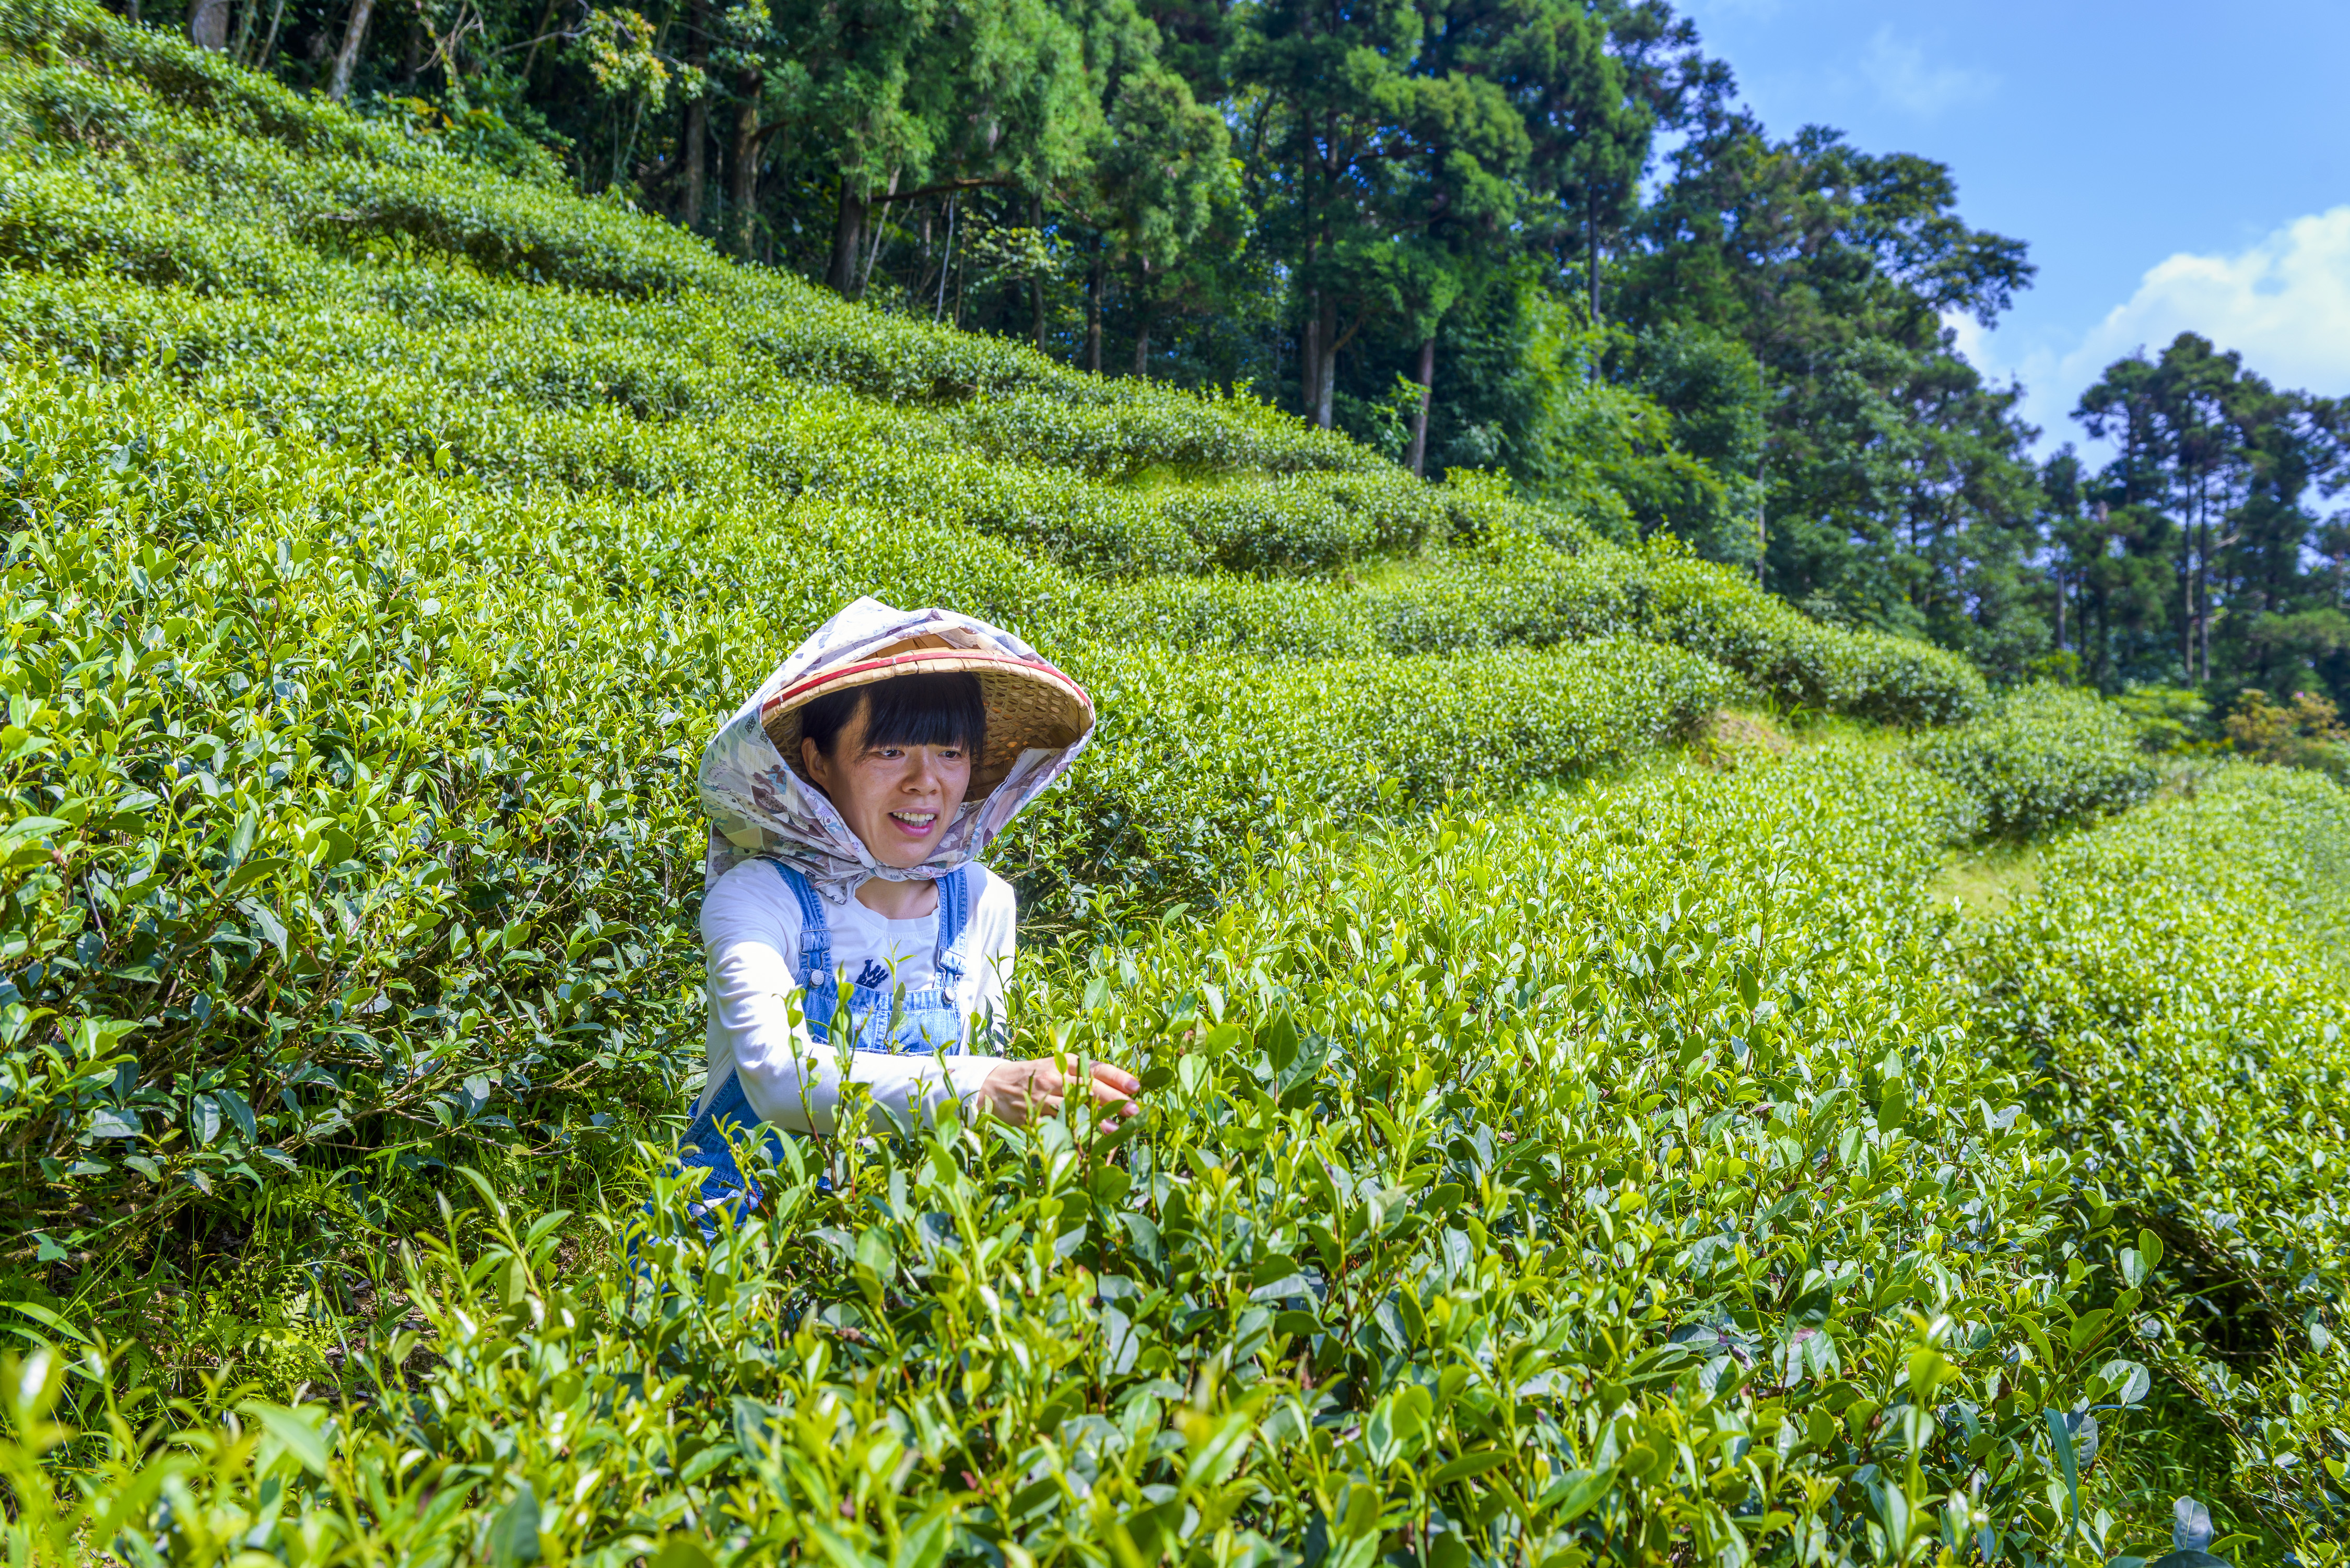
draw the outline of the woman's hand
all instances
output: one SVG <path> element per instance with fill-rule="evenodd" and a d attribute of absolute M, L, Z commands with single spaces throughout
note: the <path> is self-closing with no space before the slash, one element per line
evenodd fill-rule
<path fill-rule="evenodd" d="M 1064 1072 L 1065 1057 L 1003 1062 L 987 1075 L 975 1096 L 993 1115 L 1016 1127 L 1058 1113 L 1070 1095 L 1090 1091 L 1100 1130 L 1107 1131 L 1140 1111 L 1134 1098 L 1141 1091 L 1139 1078 L 1102 1061 L 1092 1063 L 1089 1078 L 1081 1078 L 1074 1070 Z"/>

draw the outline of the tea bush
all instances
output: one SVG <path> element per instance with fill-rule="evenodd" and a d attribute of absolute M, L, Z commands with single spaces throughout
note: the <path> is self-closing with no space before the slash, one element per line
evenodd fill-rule
<path fill-rule="evenodd" d="M 2164 801 L 2054 847 L 2043 858 L 2038 892 L 1965 949 L 1962 976 L 1980 990 L 1980 1036 L 2011 1043 L 2018 1066 L 2039 1081 L 2043 1119 L 2067 1129 L 2089 1172 L 2122 1197 L 2131 1220 L 2162 1239 L 2165 1265 L 2138 1264 L 2147 1290 L 2177 1305 L 2168 1330 L 2148 1343 L 2154 1366 L 2192 1393 L 2228 1439 L 2236 1487 L 2312 1537 L 2338 1542 L 2350 1521 L 2350 1436 L 2342 1414 L 2350 1393 L 2345 1293 L 2350 1284 L 2350 793 L 2308 775 L 2230 763 L 2199 780 L 2191 795 Z"/>
<path fill-rule="evenodd" d="M 11 0 L 0 40 L 41 62 L 14 61 L 0 105 L 1 170 L 17 179 L 42 176 L 39 223 L 11 222 L 0 234 L 0 256 L 41 267 L 73 260 L 56 237 L 67 234 L 99 259 L 117 251 L 138 257 L 144 275 L 233 295 L 236 283 L 199 264 L 218 246 L 301 262 L 313 293 L 332 296 L 338 282 L 324 263 L 460 265 L 457 289 L 505 279 L 644 300 L 707 299 L 733 314 L 735 338 L 775 372 L 895 402 L 955 402 L 986 394 L 1005 403 L 976 426 L 989 444 L 1045 443 L 1038 458 L 1081 466 L 1105 450 L 1124 453 L 1114 469 L 1169 463 L 1293 470 L 1387 468 L 1364 449 L 1246 400 L 1218 400 L 1085 377 L 1017 346 L 858 310 L 789 276 L 734 268 L 692 235 L 618 206 L 537 189 L 249 78 L 174 37 L 125 26 L 88 4 Z M 331 146 L 310 133 L 314 119 L 338 122 L 348 134 Z M 244 98 L 212 88 L 224 75 L 247 83 Z M 190 114 L 233 99 L 245 112 Z M 302 110 L 292 119 L 273 112 L 282 100 Z"/>
<path fill-rule="evenodd" d="M 2235 707 L 2224 721 L 2223 729 L 2235 747 L 2258 760 L 2278 765 L 2306 768 L 2326 774 L 2339 783 L 2350 783 L 2350 725 L 2344 724 L 2333 701 L 2314 692 L 2298 692 L 2286 703 L 2271 702 L 2268 694 L 2254 688 L 2239 693 Z"/>
<path fill-rule="evenodd" d="M 410 1331 L 374 1339 L 348 1377 L 372 1397 L 296 1411 L 246 1406 L 241 1438 L 193 1406 L 172 1505 L 121 1511 L 122 1551 L 195 1559 L 237 1540 L 293 1560 L 473 1553 L 508 1560 L 973 1560 L 1423 1562 L 1730 1559 L 1889 1562 L 1936 1550 L 2088 1563 L 2123 1543 L 2103 1505 L 2114 1465 L 2081 1471 L 2045 1414 L 2141 1398 L 2127 1310 L 2093 1310 L 2056 1238 L 2078 1226 L 2075 1162 L 2018 1112 L 2018 1082 L 1974 1050 L 1930 982 L 1931 925 L 1913 918 L 1955 798 L 1896 762 L 1850 752 L 1711 779 L 1662 777 L 1596 801 L 1382 840 L 1307 836 L 1269 848 L 1221 913 L 1053 966 L 1022 1004 L 1063 1049 L 1140 1063 L 1165 1106 L 1110 1161 L 1083 1154 L 1058 1123 L 1026 1135 L 960 1129 L 788 1150 L 768 1212 L 704 1245 L 688 1225 L 647 1244 L 650 1281 L 563 1267 L 556 1227 L 473 1200 L 455 1217 L 463 1249 L 413 1248 L 408 1275 L 437 1356 L 409 1392 Z M 2128 1410 L 2106 1417 L 2108 1455 L 2134 1441 Z"/>
<path fill-rule="evenodd" d="M 429 153 L 384 126 L 364 121 L 320 100 L 290 91 L 270 77 L 237 69 L 217 55 L 196 48 L 172 33 L 127 27 L 98 6 L 20 0 L 0 11 L 0 41 L 16 71 L 68 62 L 84 69 L 18 86 L 8 96 L 12 103 L 37 107 L 47 90 L 58 91 L 69 104 L 90 93 L 151 102 L 172 109 L 178 121 L 222 125 L 244 136 L 269 140 L 302 152 L 362 158 L 400 166 L 421 161 Z M 125 111 L 109 109 L 102 118 L 73 113 L 49 128 L 50 133 L 86 140 L 94 119 L 118 134 L 151 130 L 153 120 L 123 126 Z M 115 79 L 102 86 L 86 78 L 92 66 Z"/>
<path fill-rule="evenodd" d="M 2125 713 L 2091 692 L 2041 683 L 2021 689 L 2003 699 L 1994 711 L 1960 728 L 1929 737 L 1916 751 L 1919 763 L 1967 790 L 1981 805 L 1983 829 L 1994 836 L 2018 840 L 2094 819 L 2147 799 L 2158 783 L 2158 774 L 2140 746 L 2137 728 Z"/>
<path fill-rule="evenodd" d="M 1741 688 L 1724 670 L 1691 654 L 1624 638 L 1538 652 L 1335 660 L 1202 659 L 1091 650 L 1072 659 L 1103 709 L 1098 741 L 1070 784 L 1040 803 L 997 858 L 997 868 L 1019 878 L 1031 923 L 1183 900 L 1208 901 L 1259 844 L 1292 826 L 1510 799 L 1532 782 L 1593 775 L 1683 736 Z"/>

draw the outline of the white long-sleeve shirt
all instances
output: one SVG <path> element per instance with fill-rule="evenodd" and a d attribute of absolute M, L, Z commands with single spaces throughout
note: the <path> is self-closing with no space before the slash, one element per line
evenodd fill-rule
<path fill-rule="evenodd" d="M 708 971 L 707 1080 L 700 1103 L 707 1105 L 733 1073 L 753 1111 L 773 1126 L 801 1132 L 832 1133 L 844 1080 L 839 1049 L 817 1043 L 796 1014 L 804 1003 L 797 970 L 802 921 L 798 902 L 771 863 L 750 860 L 726 873 L 706 897 L 701 917 Z M 889 920 L 852 896 L 844 904 L 824 903 L 833 971 L 851 983 L 876 963 L 908 994 L 936 983 L 937 912 L 910 920 Z M 1003 1058 L 982 1054 L 936 1055 L 852 1051 L 845 1080 L 868 1085 L 879 1131 L 883 1106 L 920 1123 L 946 1100 L 972 1095 Z M 1016 900 L 1012 885 L 974 863 L 965 969 L 953 997 L 964 1019 L 979 1018 L 968 1039 L 984 1044 L 988 1018 L 1000 1017 L 1015 953 Z"/>

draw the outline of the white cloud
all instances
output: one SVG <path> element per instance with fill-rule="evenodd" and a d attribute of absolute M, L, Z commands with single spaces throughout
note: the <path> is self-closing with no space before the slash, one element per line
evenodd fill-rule
<path fill-rule="evenodd" d="M 1889 25 L 1881 26 L 1872 37 L 1859 65 L 1862 77 L 1887 104 L 1922 118 L 1929 118 L 1956 104 L 1990 96 L 1997 88 L 1998 78 L 1991 74 L 1958 67 L 1930 65 L 1921 45 L 1899 40 Z"/>
<path fill-rule="evenodd" d="M 2001 374 L 1994 368 L 1995 356 L 1991 352 L 1991 333 L 1970 313 L 1952 310 L 1942 313 L 1942 324 L 1952 332 L 1956 351 L 1987 376 L 2001 379 Z"/>
<path fill-rule="evenodd" d="M 2182 330 L 2199 333 L 2223 350 L 2240 350 L 2249 368 L 2277 384 L 2334 396 L 2350 391 L 2350 204 L 2294 221 L 2232 256 L 2175 254 L 2147 272 L 2131 299 L 2111 311 L 2058 366 L 2060 379 L 2086 385 L 2109 363 L 2142 347 L 2156 355 Z"/>
<path fill-rule="evenodd" d="M 2334 397 L 2350 392 L 2350 204 L 2293 221 L 2233 255 L 2176 254 L 2145 272 L 2135 292 L 2068 346 L 2043 341 L 2010 358 L 2015 348 L 1961 316 L 1946 317 L 1965 357 L 1991 379 L 2021 378 L 2026 388 L 2022 416 L 2043 429 L 2043 450 L 2065 440 L 2090 446 L 2069 417 L 2081 394 L 2113 362 L 2142 349 L 2156 356 L 2182 331 L 2198 332 L 2221 349 L 2240 352 L 2247 368 L 2277 385 Z"/>

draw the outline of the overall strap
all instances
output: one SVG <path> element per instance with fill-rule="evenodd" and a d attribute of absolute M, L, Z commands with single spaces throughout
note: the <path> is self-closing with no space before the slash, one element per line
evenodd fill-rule
<path fill-rule="evenodd" d="M 799 962 L 799 974 L 804 988 L 814 988 L 830 976 L 832 968 L 827 928 L 821 898 L 803 873 L 780 862 L 771 861 L 782 879 L 796 898 L 802 919 Z"/>
<path fill-rule="evenodd" d="M 938 989 L 951 993 L 967 969 L 962 943 L 970 925 L 972 868 L 965 865 L 936 880 L 938 898 L 938 937 L 934 958 Z"/>

